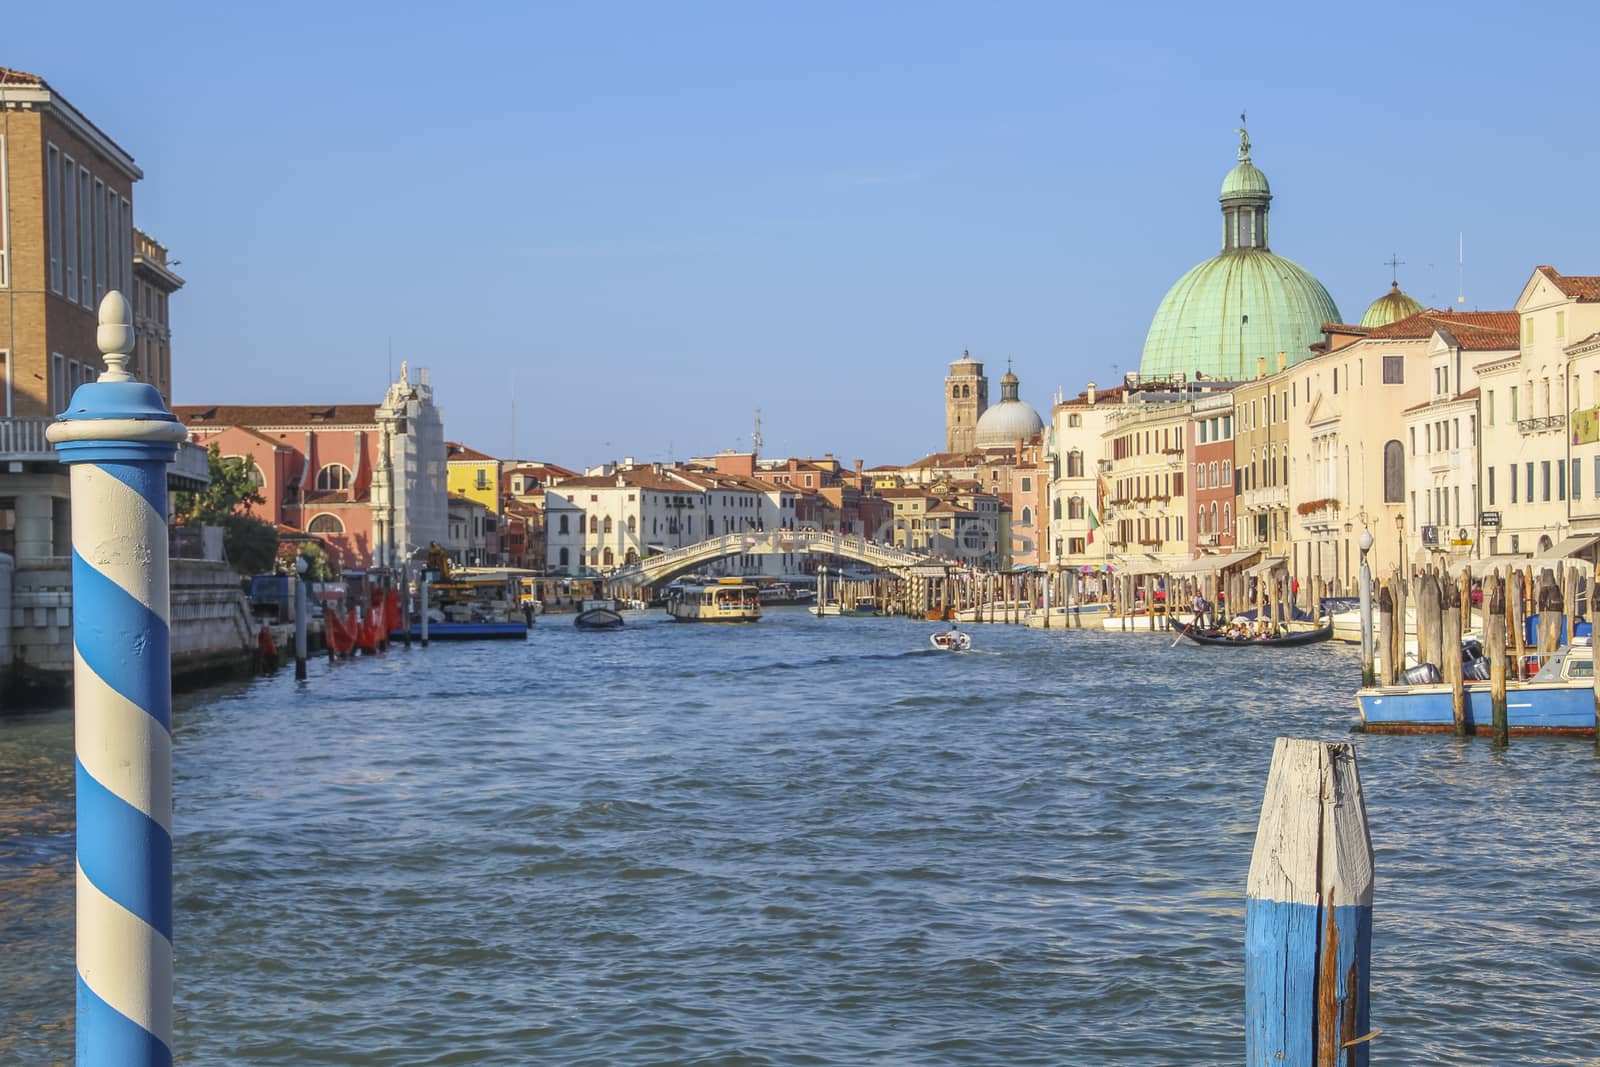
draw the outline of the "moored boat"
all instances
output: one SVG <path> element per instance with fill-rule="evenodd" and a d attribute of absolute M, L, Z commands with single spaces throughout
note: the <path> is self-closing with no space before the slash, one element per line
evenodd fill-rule
<path fill-rule="evenodd" d="M 758 588 L 739 579 L 724 579 L 716 583 L 703 585 L 687 584 L 667 604 L 667 612 L 678 622 L 754 622 L 762 616 Z"/>
<path fill-rule="evenodd" d="M 1574 644 L 1552 654 L 1539 672 L 1527 681 L 1507 680 L 1506 687 L 1507 726 L 1509 734 L 1593 736 L 1595 729 L 1592 647 Z M 1378 686 L 1359 689 L 1356 698 L 1362 721 L 1358 729 L 1368 733 L 1443 733 L 1455 731 L 1451 685 L 1442 681 L 1408 685 Z M 1488 733 L 1492 725 L 1491 685 L 1484 681 L 1469 681 L 1464 684 L 1466 722 L 1470 733 Z"/>

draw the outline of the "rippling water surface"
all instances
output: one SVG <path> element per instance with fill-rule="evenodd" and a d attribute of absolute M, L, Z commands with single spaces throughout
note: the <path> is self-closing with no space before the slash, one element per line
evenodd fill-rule
<path fill-rule="evenodd" d="M 540 622 L 526 644 L 439 645 L 336 666 L 182 698 L 176 713 L 177 1053 L 192 1064 L 1217 1064 L 1243 1056 L 1243 887 L 1274 736 L 1346 737 L 1358 658 L 1345 648 L 1215 651 L 1152 637 L 974 627 L 976 652 L 955 656 L 927 649 L 929 625 L 893 620 L 820 620 L 790 608 L 747 628 L 673 625 L 657 612 L 617 634 L 581 634 L 559 618 Z M 1481 739 L 1356 737 L 1379 873 L 1372 987 L 1376 1064 L 1600 1064 L 1600 881 L 1593 843 L 1600 820 L 1600 767 L 1588 742 L 1531 738 L 1498 755 Z M 60 711 L 0 720 L 0 1064 L 72 1060 L 71 723 Z"/>

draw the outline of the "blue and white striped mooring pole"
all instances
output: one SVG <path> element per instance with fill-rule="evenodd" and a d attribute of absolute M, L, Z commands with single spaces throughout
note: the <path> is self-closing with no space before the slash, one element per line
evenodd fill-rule
<path fill-rule="evenodd" d="M 1251 1067 L 1363 1067 L 1369 1063 L 1369 984 L 1373 889 L 1373 856 L 1354 751 L 1350 744 L 1279 738 L 1275 745 L 1249 873 L 1246 909 L 1246 1064 Z"/>
<path fill-rule="evenodd" d="M 81 386 L 47 435 L 71 473 L 76 775 L 76 1048 L 79 1067 L 164 1067 L 172 1061 L 171 691 L 166 467 L 186 433 L 152 386 L 135 381 L 123 368 L 134 342 L 129 303 L 114 290 L 99 305 L 98 343 L 108 368 L 96 382 Z"/>

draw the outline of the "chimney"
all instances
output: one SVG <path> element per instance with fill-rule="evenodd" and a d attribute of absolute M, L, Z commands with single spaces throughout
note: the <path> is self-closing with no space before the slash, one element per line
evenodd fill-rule
<path fill-rule="evenodd" d="M 1092 407 L 1096 402 L 1096 383 L 1092 381 L 1086 385 L 1086 395 L 1087 403 Z"/>
<path fill-rule="evenodd" d="M 1277 369 L 1280 373 L 1286 370 L 1287 363 L 1286 352 L 1280 351 L 1277 355 Z"/>
<path fill-rule="evenodd" d="M 864 464 L 864 460 L 859 458 L 854 461 L 855 472 L 858 478 L 860 478 L 863 472 Z"/>
<path fill-rule="evenodd" d="M 1257 376 L 1258 379 L 1266 376 L 1266 360 L 1264 356 L 1258 357 Z"/>

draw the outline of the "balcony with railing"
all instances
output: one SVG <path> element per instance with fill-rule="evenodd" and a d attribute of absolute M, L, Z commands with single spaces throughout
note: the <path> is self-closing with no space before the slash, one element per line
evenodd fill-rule
<path fill-rule="evenodd" d="M 1258 488 L 1246 490 L 1242 493 L 1242 499 L 1243 507 L 1247 510 L 1263 510 L 1276 507 L 1287 506 L 1287 488 L 1282 486 L 1267 486 Z"/>
<path fill-rule="evenodd" d="M 1530 435 L 1551 432 L 1557 432 L 1563 430 L 1566 424 L 1566 414 L 1556 414 L 1548 416 L 1517 420 L 1517 425 L 1520 433 L 1524 435 Z"/>
<path fill-rule="evenodd" d="M 39 461 L 52 461 L 56 459 L 55 451 L 46 438 L 46 429 L 55 419 L 49 416 L 19 416 L 15 417 L 0 417 L 0 462 Z"/>
<path fill-rule="evenodd" d="M 58 455 L 45 436 L 47 429 L 56 419 L 51 416 L 0 417 L 0 463 L 49 463 L 58 461 Z M 168 466 L 170 488 L 181 490 L 198 490 L 209 484 L 207 449 L 189 442 L 180 442 L 174 459 Z"/>

